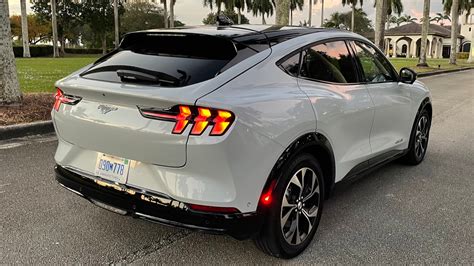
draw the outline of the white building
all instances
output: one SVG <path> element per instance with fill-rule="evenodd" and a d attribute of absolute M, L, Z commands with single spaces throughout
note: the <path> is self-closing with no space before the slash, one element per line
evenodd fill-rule
<path fill-rule="evenodd" d="M 421 33 L 422 25 L 414 22 L 390 29 L 385 32 L 385 54 L 392 57 L 405 57 L 410 58 L 415 57 L 419 57 L 421 46 Z M 427 58 L 449 58 L 451 43 L 451 26 L 443 26 L 435 24 L 430 24 L 428 33 L 427 44 Z M 460 26 L 458 30 L 459 33 L 457 43 L 457 51 L 462 52 L 469 52 L 474 32 L 474 14 L 469 15 L 468 17 L 466 12 L 460 16 Z M 474 8 L 470 12 L 474 13 Z"/>

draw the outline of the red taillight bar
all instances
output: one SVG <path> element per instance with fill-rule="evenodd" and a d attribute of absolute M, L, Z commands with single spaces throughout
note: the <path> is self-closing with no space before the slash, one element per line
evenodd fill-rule
<path fill-rule="evenodd" d="M 63 93 L 61 89 L 57 88 L 57 90 L 54 96 L 55 100 L 53 107 L 53 109 L 58 112 L 61 105 L 62 104 L 74 105 L 78 103 L 82 98 L 76 96 L 66 95 Z"/>
<path fill-rule="evenodd" d="M 193 124 L 190 135 L 200 135 L 205 131 L 208 126 L 213 126 L 210 135 L 215 136 L 221 136 L 226 132 L 236 117 L 229 111 L 217 109 L 202 107 L 180 105 L 166 110 L 158 110 L 151 108 L 143 108 L 139 107 L 141 114 L 145 117 L 149 118 L 176 122 L 172 133 L 177 134 L 182 134 L 188 124 Z"/>
<path fill-rule="evenodd" d="M 214 213 L 229 214 L 240 213 L 240 212 L 237 208 L 231 207 L 218 207 L 201 205 L 193 204 L 188 204 L 188 206 L 191 210 L 196 211 L 203 212 Z"/>

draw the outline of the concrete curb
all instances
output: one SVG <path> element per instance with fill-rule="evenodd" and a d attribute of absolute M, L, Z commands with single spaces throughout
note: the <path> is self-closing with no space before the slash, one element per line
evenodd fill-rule
<path fill-rule="evenodd" d="M 24 137 L 34 135 L 50 133 L 54 132 L 54 128 L 53 124 L 51 120 L 47 121 L 34 122 L 23 124 L 4 126 L 0 127 L 0 140 L 4 140 L 8 139 Z"/>
<path fill-rule="evenodd" d="M 462 67 L 464 68 L 453 69 L 447 70 L 437 71 L 422 73 L 418 73 L 417 76 L 420 77 L 425 77 L 432 76 L 440 74 L 450 73 L 454 72 L 458 72 L 467 70 L 474 69 L 474 67 Z"/>

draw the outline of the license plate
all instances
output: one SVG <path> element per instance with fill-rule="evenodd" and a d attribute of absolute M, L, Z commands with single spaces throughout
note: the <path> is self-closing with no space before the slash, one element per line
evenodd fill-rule
<path fill-rule="evenodd" d="M 102 178 L 107 180 L 124 184 L 127 182 L 128 175 L 130 164 L 130 160 L 101 153 L 98 154 L 95 170 L 95 175 Z"/>

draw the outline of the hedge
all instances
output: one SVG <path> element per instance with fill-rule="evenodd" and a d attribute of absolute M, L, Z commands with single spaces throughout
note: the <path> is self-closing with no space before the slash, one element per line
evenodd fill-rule
<path fill-rule="evenodd" d="M 469 57 L 469 52 L 458 52 L 456 55 L 457 59 L 468 59 Z"/>
<path fill-rule="evenodd" d="M 35 46 L 30 46 L 30 53 L 32 57 L 45 57 L 53 55 L 53 47 L 49 45 L 33 45 Z M 87 49 L 85 48 L 65 48 L 66 55 L 67 54 L 100 54 L 102 53 L 102 49 L 92 48 Z M 23 57 L 23 47 L 21 46 L 14 46 L 13 48 L 15 57 Z"/>

